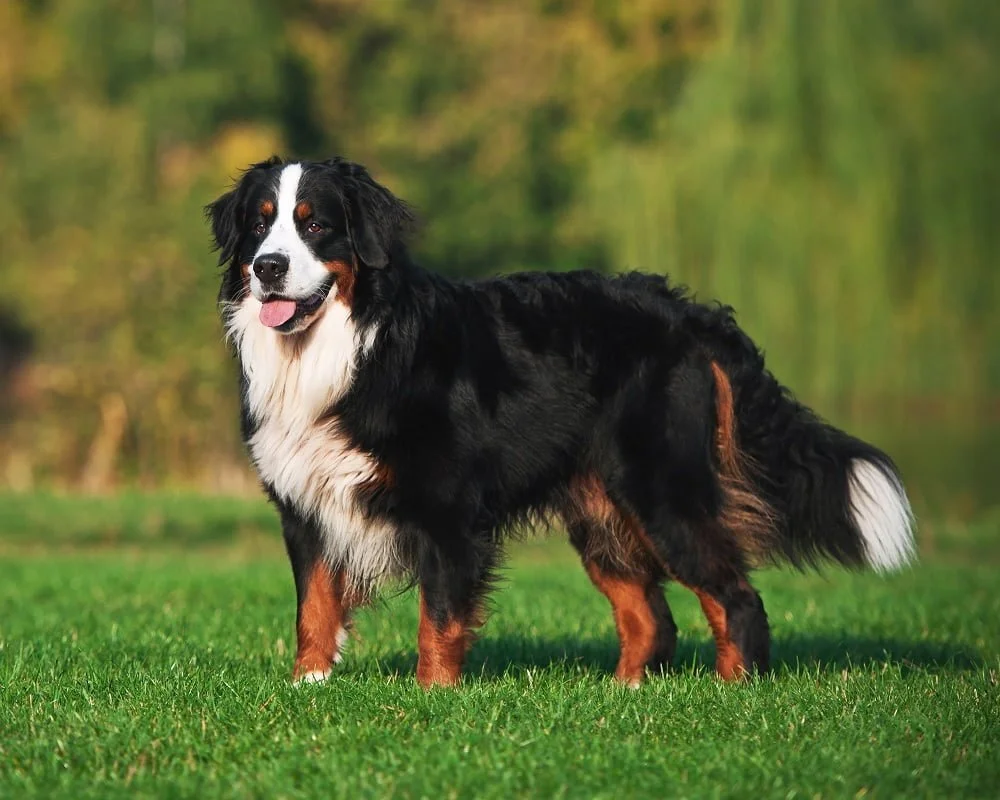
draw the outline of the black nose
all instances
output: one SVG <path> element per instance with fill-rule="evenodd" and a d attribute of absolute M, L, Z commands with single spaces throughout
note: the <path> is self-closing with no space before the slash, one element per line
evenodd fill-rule
<path fill-rule="evenodd" d="M 286 255 L 279 253 L 271 253 L 258 256 L 254 262 L 254 271 L 262 284 L 269 285 L 277 283 L 285 276 L 289 268 L 289 260 Z"/>

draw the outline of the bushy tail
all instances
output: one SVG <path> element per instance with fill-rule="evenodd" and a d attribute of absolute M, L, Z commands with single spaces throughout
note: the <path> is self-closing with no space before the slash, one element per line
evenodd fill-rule
<path fill-rule="evenodd" d="M 730 527 L 742 533 L 749 553 L 769 562 L 787 560 L 799 565 L 813 565 L 828 558 L 848 566 L 868 566 L 882 572 L 901 567 L 915 556 L 912 510 L 896 467 L 886 453 L 826 423 L 792 397 L 765 368 L 760 353 L 727 313 L 716 312 L 709 323 L 716 402 L 718 458 Z"/>

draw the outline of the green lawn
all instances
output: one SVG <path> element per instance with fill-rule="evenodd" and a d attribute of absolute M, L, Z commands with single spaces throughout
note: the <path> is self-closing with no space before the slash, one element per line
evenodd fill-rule
<path fill-rule="evenodd" d="M 1000 782 L 1000 521 L 996 516 L 971 526 L 925 526 L 922 566 L 886 579 L 831 570 L 822 576 L 768 570 L 757 577 L 774 633 L 773 675 L 747 685 L 724 685 L 712 676 L 708 629 L 692 597 L 676 586 L 668 592 L 681 632 L 677 669 L 631 692 L 611 682 L 617 647 L 609 609 L 561 542 L 518 546 L 460 689 L 423 692 L 414 684 L 416 604 L 413 592 L 391 596 L 359 615 L 356 638 L 334 679 L 326 685 L 292 688 L 288 679 L 294 647 L 294 593 L 274 520 L 264 503 L 163 496 L 89 500 L 0 496 L 0 796 L 116 796 L 157 795 L 485 797 L 541 796 L 666 797 L 699 796 L 996 796 Z"/>

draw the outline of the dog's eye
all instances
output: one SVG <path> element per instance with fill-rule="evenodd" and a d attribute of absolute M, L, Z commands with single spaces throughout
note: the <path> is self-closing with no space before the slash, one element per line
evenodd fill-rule
<path fill-rule="evenodd" d="M 266 229 L 266 224 L 262 221 L 257 222 L 253 229 L 255 234 L 260 235 L 264 233 Z"/>
<path fill-rule="evenodd" d="M 307 227 L 307 232 L 313 234 L 317 234 L 321 232 L 324 228 L 317 222 L 311 221 Z"/>

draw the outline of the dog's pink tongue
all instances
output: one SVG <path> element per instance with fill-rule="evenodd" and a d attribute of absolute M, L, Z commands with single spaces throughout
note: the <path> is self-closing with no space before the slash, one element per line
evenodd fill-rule
<path fill-rule="evenodd" d="M 294 316 L 296 309 L 296 302 L 289 300 L 272 300 L 263 303 L 260 310 L 259 315 L 260 322 L 266 326 L 271 327 L 277 327 L 283 324 Z"/>

